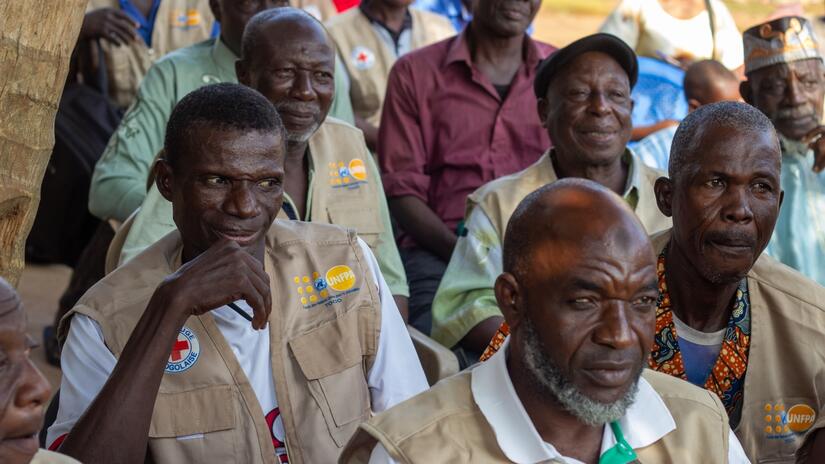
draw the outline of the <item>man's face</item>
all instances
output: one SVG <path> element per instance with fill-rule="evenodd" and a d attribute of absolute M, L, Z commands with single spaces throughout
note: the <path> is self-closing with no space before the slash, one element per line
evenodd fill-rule
<path fill-rule="evenodd" d="M 0 462 L 11 464 L 28 464 L 39 447 L 37 435 L 43 423 L 44 408 L 50 398 L 50 386 L 30 358 L 30 349 L 36 345 L 26 333 L 26 324 L 23 310 L 16 298 L 13 304 L 7 301 L 0 305 L 0 340 Z"/>
<path fill-rule="evenodd" d="M 579 56 L 568 65 L 566 69 L 551 82 L 545 99 L 539 101 L 540 117 L 556 147 L 556 156 L 572 158 L 570 162 L 592 164 L 610 164 L 623 154 L 632 130 L 631 116 L 632 108 L 631 91 L 627 74 L 619 64 L 608 55 L 598 52 L 588 52 Z"/>
<path fill-rule="evenodd" d="M 513 327 L 517 343 L 522 343 L 525 358 L 530 358 L 525 363 L 539 382 L 552 392 L 565 407 L 585 422 L 600 423 L 620 417 L 635 395 L 635 387 L 646 361 L 653 339 L 657 294 L 655 259 L 651 246 L 643 235 L 641 241 L 627 241 L 623 231 L 605 233 L 600 240 L 588 240 L 584 243 L 546 244 L 534 248 L 525 277 L 518 281 L 524 292 L 525 318 L 521 327 Z"/>
<path fill-rule="evenodd" d="M 240 55 L 241 45 L 241 41 L 244 29 L 249 20 L 256 14 L 260 12 L 271 8 L 289 6 L 288 0 L 210 0 L 210 7 L 217 20 L 221 26 L 221 37 L 224 42 L 236 55 Z"/>
<path fill-rule="evenodd" d="M 818 59 L 808 59 L 785 64 L 779 64 L 755 70 L 748 75 L 748 81 L 742 84 L 743 96 L 747 102 L 761 110 L 774 124 L 778 132 L 792 140 L 802 140 L 806 134 L 818 126 L 822 116 L 825 93 L 825 82 L 822 62 Z"/>
<path fill-rule="evenodd" d="M 473 4 L 473 17 L 472 22 L 481 25 L 483 29 L 497 37 L 505 38 L 523 35 L 535 17 L 541 4 L 541 0 L 476 0 Z"/>
<path fill-rule="evenodd" d="M 716 284 L 737 282 L 745 277 L 769 241 L 778 216 L 782 197 L 780 185 L 780 151 L 773 134 L 745 132 L 727 127 L 710 127 L 696 135 L 700 138 L 691 154 L 692 160 L 672 186 L 673 191 L 671 200 L 665 199 L 664 212 L 669 206 L 673 219 L 673 238 L 687 258 L 705 279 Z M 657 197 L 660 188 L 657 181 Z"/>
<path fill-rule="evenodd" d="M 335 56 L 332 46 L 323 30 L 314 24 L 301 24 L 293 22 L 282 22 L 267 27 L 262 34 L 258 49 L 250 51 L 250 55 L 236 65 L 240 82 L 259 91 L 271 101 L 277 109 L 287 130 L 289 142 L 305 143 L 324 121 L 329 111 L 334 95 L 334 80 Z"/>
<path fill-rule="evenodd" d="M 233 240 L 253 255 L 262 260 L 266 233 L 282 205 L 284 145 L 280 135 L 264 132 L 214 129 L 202 123 L 191 128 L 189 142 L 184 145 L 186 153 L 178 154 L 177 165 L 174 169 L 165 162 L 158 166 L 158 186 L 162 193 L 173 205 L 174 220 L 181 234 L 187 259 L 197 256 L 222 238 Z"/>

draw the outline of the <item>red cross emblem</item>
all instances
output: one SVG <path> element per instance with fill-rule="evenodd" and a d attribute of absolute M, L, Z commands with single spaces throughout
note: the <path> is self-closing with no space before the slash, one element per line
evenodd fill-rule
<path fill-rule="evenodd" d="M 200 355 L 200 346 L 196 335 L 189 327 L 183 326 L 180 331 L 170 353 L 165 371 L 167 373 L 177 373 L 185 371 L 194 365 L 197 361 Z"/>
<path fill-rule="evenodd" d="M 180 361 L 184 356 L 183 351 L 189 351 L 190 345 L 187 339 L 182 340 L 178 339 L 173 346 L 173 349 L 170 358 L 171 361 L 174 362 Z"/>
<path fill-rule="evenodd" d="M 367 62 L 369 57 L 368 56 L 365 52 L 364 53 L 363 51 L 358 54 L 356 59 L 358 62 L 365 63 Z"/>
<path fill-rule="evenodd" d="M 369 49 L 363 46 L 356 46 L 352 53 L 351 58 L 355 67 L 360 70 L 365 70 L 370 68 L 374 65 L 375 61 L 375 54 Z"/>

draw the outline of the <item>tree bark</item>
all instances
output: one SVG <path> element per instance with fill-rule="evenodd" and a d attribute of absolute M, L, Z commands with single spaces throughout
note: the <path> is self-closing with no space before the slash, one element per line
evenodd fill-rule
<path fill-rule="evenodd" d="M 0 275 L 16 286 L 24 265 L 24 246 L 39 204 L 41 183 L 54 143 L 54 120 L 67 75 L 70 57 L 79 33 L 87 0 L 0 0 Z"/>

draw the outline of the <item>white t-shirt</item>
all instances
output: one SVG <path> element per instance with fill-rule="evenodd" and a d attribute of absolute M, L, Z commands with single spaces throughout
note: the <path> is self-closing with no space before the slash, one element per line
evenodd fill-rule
<path fill-rule="evenodd" d="M 378 350 L 367 380 L 373 412 L 380 412 L 429 388 L 427 381 L 406 328 L 373 254 L 367 245 L 359 238 L 359 244 L 369 267 L 375 277 L 381 304 L 381 327 Z M 78 313 L 73 319 L 61 357 L 63 375 L 60 392 L 60 406 L 55 422 L 48 430 L 47 443 L 51 448 L 68 433 L 102 388 L 118 361 L 106 347 L 100 326 L 93 319 Z M 269 326 L 259 331 L 254 330 L 251 324 L 226 305 L 211 312 L 219 329 L 231 348 L 254 390 L 270 428 L 274 448 L 281 462 L 287 462 L 284 428 L 280 416 L 270 360 Z M 252 310 L 242 299 L 235 303 L 251 316 Z M 203 434 L 177 437 L 178 440 L 204 439 Z"/>

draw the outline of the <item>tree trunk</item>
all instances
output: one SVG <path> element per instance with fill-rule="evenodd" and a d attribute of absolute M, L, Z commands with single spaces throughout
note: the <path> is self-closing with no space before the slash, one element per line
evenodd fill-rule
<path fill-rule="evenodd" d="M 87 0 L 0 0 L 0 275 L 16 286 L 24 265 L 24 246 L 39 204 L 41 183 L 54 143 L 54 120 L 68 71 L 69 60 L 81 26 Z"/>

